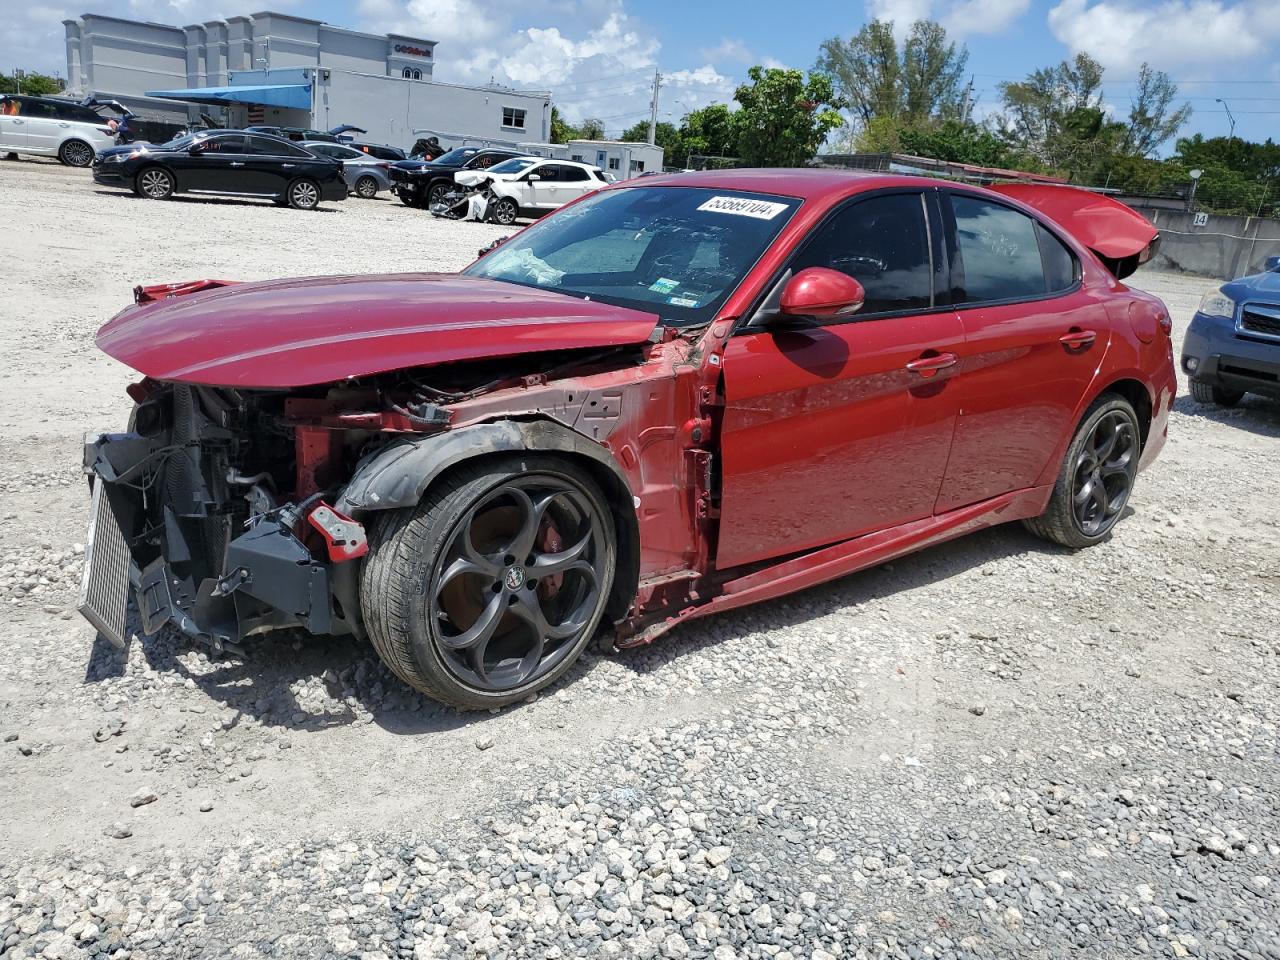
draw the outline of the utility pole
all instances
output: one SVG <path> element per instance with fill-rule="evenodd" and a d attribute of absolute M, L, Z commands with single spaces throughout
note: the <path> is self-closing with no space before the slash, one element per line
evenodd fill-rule
<path fill-rule="evenodd" d="M 658 113 L 658 96 L 661 83 L 661 74 L 655 69 L 652 92 L 651 107 L 651 115 L 649 127 L 648 144 L 656 144 L 656 129 Z"/>

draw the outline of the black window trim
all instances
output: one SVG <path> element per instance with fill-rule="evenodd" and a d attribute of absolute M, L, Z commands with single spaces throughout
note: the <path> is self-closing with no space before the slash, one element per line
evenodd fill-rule
<path fill-rule="evenodd" d="M 940 204 L 949 241 L 949 249 L 954 250 L 954 259 L 948 269 L 948 287 L 951 294 L 955 292 L 955 275 L 953 271 L 955 264 L 963 265 L 963 256 L 959 251 L 957 227 L 951 198 L 958 195 L 1000 206 L 1031 220 L 1063 246 L 1071 258 L 1073 265 L 1074 281 L 1069 287 L 1032 297 L 1022 296 L 991 300 L 964 302 L 952 299 L 952 308 L 959 311 L 1027 303 L 1035 303 L 1062 298 L 1078 291 L 1083 284 L 1083 267 L 1076 252 L 1055 227 L 1038 216 L 1034 216 L 998 198 L 952 187 L 938 191 L 946 194 L 946 202 Z M 1043 252 L 1040 252 L 1043 272 Z"/>
<path fill-rule="evenodd" d="M 918 195 L 921 199 L 930 258 L 932 304 L 928 307 L 866 314 L 858 313 L 837 319 L 813 322 L 814 327 L 840 326 L 868 321 L 934 314 L 941 308 L 952 309 L 949 290 L 950 261 L 942 241 L 943 228 L 940 212 L 942 206 L 937 199 L 938 187 L 930 185 L 917 187 L 886 187 L 860 192 L 833 205 L 793 248 L 786 260 L 763 287 L 756 298 L 735 324 L 731 336 L 766 332 L 764 328 L 751 325 L 770 303 L 780 297 L 783 286 L 792 275 L 795 261 L 822 230 L 834 219 L 848 209 L 866 200 L 895 195 Z M 943 271 L 939 271 L 938 257 L 943 257 Z"/>

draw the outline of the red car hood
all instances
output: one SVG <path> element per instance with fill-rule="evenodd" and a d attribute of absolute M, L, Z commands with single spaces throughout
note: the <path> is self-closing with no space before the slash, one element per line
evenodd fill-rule
<path fill-rule="evenodd" d="M 627 345 L 646 341 L 658 322 L 657 316 L 547 291 L 453 274 L 406 274 L 295 279 L 239 284 L 146 302 L 127 308 L 101 328 L 96 339 L 102 351 L 154 379 L 238 387 L 283 388 L 331 382 L 403 368 L 542 351 Z"/>

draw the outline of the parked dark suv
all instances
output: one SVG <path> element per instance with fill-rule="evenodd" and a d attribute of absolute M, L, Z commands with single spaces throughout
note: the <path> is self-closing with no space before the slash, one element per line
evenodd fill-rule
<path fill-rule="evenodd" d="M 1232 280 L 1205 295 L 1184 338 L 1181 361 L 1184 372 L 1188 375 L 1192 397 L 1201 403 L 1232 407 L 1248 392 L 1280 399 L 1280 255 L 1267 258 L 1265 272 Z"/>
<path fill-rule="evenodd" d="M 433 203 L 440 202 L 445 194 L 454 184 L 454 174 L 460 170 L 487 169 L 495 164 L 524 154 L 514 150 L 494 148 L 461 147 L 451 150 L 433 161 L 405 160 L 393 164 L 390 170 L 391 187 L 404 204 L 417 207 L 428 207 Z"/>

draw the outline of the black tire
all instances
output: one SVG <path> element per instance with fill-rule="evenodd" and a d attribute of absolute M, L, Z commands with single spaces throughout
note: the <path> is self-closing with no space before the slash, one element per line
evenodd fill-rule
<path fill-rule="evenodd" d="M 1131 494 L 1141 451 L 1141 429 L 1132 404 L 1116 394 L 1106 393 L 1099 397 L 1086 412 L 1069 446 L 1046 510 L 1038 517 L 1023 521 L 1027 529 L 1041 538 L 1075 549 L 1091 546 L 1105 539 L 1119 520 Z"/>
<path fill-rule="evenodd" d="M 369 553 L 362 566 L 361 607 L 372 644 L 387 666 L 408 684 L 431 697 L 461 709 L 488 709 L 512 704 L 557 681 L 570 667 L 597 630 L 613 583 L 617 553 L 612 516 L 599 489 L 590 476 L 570 462 L 545 454 L 485 458 L 459 467 L 434 483 L 418 507 L 390 512 L 371 525 Z"/>
<path fill-rule="evenodd" d="M 91 145 L 80 139 L 70 139 L 63 143 L 59 149 L 58 158 L 64 165 L 81 168 L 90 166 L 94 160 L 95 152 Z"/>
<path fill-rule="evenodd" d="M 151 166 L 143 169 L 136 175 L 134 183 L 134 191 L 137 195 L 147 199 L 160 200 L 168 199 L 173 196 L 176 188 L 176 182 L 172 174 L 164 168 L 159 166 Z"/>
<path fill-rule="evenodd" d="M 407 206 L 414 207 L 420 206 L 414 194 L 408 191 L 398 192 L 397 195 L 402 203 Z"/>
<path fill-rule="evenodd" d="M 286 195 L 288 205 L 295 209 L 302 210 L 313 210 L 317 208 L 321 199 L 321 190 L 318 184 L 313 180 L 303 178 L 290 182 Z"/>
<path fill-rule="evenodd" d="M 518 205 L 510 198 L 497 198 L 490 209 L 491 216 L 496 223 L 506 226 L 513 224 L 518 215 Z"/>
<path fill-rule="evenodd" d="M 355 194 L 363 199 L 373 199 L 376 195 L 378 191 L 378 181 L 372 176 L 364 176 L 357 179 L 354 189 Z"/>
<path fill-rule="evenodd" d="M 444 196 L 448 193 L 451 188 L 451 184 L 444 181 L 437 181 L 431 184 L 427 192 L 426 199 L 421 205 L 431 210 L 437 203 L 443 202 Z"/>
<path fill-rule="evenodd" d="M 1236 405 L 1243 399 L 1244 393 L 1225 389 L 1217 385 L 1191 380 L 1189 385 L 1192 398 L 1199 404 L 1232 407 Z"/>

